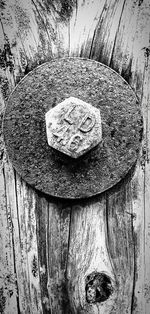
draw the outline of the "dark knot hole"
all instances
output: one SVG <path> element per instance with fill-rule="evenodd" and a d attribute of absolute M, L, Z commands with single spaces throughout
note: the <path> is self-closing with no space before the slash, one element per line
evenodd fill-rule
<path fill-rule="evenodd" d="M 86 281 L 85 289 L 86 293 L 86 299 L 88 303 L 90 303 L 103 302 L 107 300 L 112 293 L 113 292 L 113 288 L 112 284 L 111 279 L 109 276 L 104 273 L 103 273 L 94 272 L 87 276 Z"/>

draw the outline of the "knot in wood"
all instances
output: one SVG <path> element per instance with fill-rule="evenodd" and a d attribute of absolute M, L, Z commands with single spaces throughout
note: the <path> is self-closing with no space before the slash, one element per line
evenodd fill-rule
<path fill-rule="evenodd" d="M 46 129 L 48 144 L 57 150 L 62 152 L 67 155 L 73 158 L 77 158 L 99 144 L 102 139 L 102 132 L 101 121 L 100 110 L 87 103 L 86 102 L 74 97 L 69 97 L 48 111 L 45 116 L 46 118 Z"/>
<path fill-rule="evenodd" d="M 103 302 L 107 300 L 113 292 L 113 289 L 110 277 L 104 273 L 103 273 L 94 272 L 87 276 L 86 280 L 86 284 L 85 288 L 86 292 L 86 299 L 88 303 L 90 303 Z"/>

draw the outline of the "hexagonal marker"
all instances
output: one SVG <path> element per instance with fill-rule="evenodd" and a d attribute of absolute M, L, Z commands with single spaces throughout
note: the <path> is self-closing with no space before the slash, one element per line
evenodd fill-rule
<path fill-rule="evenodd" d="M 47 140 L 49 145 L 59 151 L 73 158 L 77 158 L 90 150 L 101 142 L 102 138 L 102 132 L 101 121 L 100 110 L 85 102 L 77 98 L 69 97 L 48 111 L 45 116 L 46 120 L 46 126 Z"/>

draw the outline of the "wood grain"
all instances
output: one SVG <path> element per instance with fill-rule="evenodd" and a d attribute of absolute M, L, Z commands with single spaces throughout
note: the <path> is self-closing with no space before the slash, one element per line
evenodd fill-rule
<path fill-rule="evenodd" d="M 69 298 L 71 302 L 71 308 L 73 309 L 73 313 L 95 313 L 99 312 L 104 313 L 106 312 L 111 313 L 115 313 L 115 305 L 118 292 L 118 284 L 109 253 L 107 245 L 106 218 L 106 203 L 104 195 L 100 199 L 74 205 L 72 209 L 70 231 L 69 254 L 67 269 L 67 271 Z M 113 290 L 112 296 L 104 303 L 88 303 L 86 299 L 85 286 L 86 278 L 94 271 L 107 274 L 111 279 Z"/>
<path fill-rule="evenodd" d="M 1 271 L 0 276 L 0 313 L 108 313 L 121 313 L 148 314 L 150 299 L 150 276 L 149 269 L 150 247 L 150 232 L 149 195 L 150 185 L 149 152 L 150 148 L 149 121 L 150 69 L 149 60 L 150 48 L 149 44 L 150 8 L 149 1 L 115 0 L 64 1 L 20 0 L 6 0 L 0 2 L 1 10 L 0 39 L 1 53 L 0 73 L 1 85 L 1 118 L 9 95 L 17 82 L 27 73 L 39 64 L 56 57 L 67 56 L 80 56 L 94 59 L 109 65 L 123 76 L 136 92 L 140 100 L 144 119 L 144 133 L 141 151 L 136 167 L 121 183 L 106 193 L 90 200 L 71 203 L 67 203 L 45 197 L 27 186 L 14 171 L 5 152 L 3 140 L 1 137 L 0 206 Z M 86 298 L 85 283 L 87 276 L 94 271 L 105 272 L 110 276 L 113 286 L 113 293 L 105 302 L 88 303 Z"/>
<path fill-rule="evenodd" d="M 68 259 L 68 245 L 69 237 L 70 215 L 70 207 L 65 204 L 61 203 L 57 201 L 54 202 L 45 200 L 45 198 L 37 196 L 36 210 L 37 216 L 37 234 L 38 244 L 39 260 L 40 280 L 41 292 L 43 308 L 43 313 L 62 313 L 62 311 L 67 314 L 69 300 L 67 294 L 68 294 L 66 286 L 66 267 Z"/>

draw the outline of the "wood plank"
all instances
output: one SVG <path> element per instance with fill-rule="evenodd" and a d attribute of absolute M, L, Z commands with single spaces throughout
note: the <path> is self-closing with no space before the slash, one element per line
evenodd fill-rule
<path fill-rule="evenodd" d="M 69 255 L 67 271 L 68 277 L 68 288 L 73 313 L 122 313 L 131 313 L 133 284 L 134 266 L 133 233 L 132 222 L 132 209 L 129 195 L 130 191 L 130 186 L 128 182 L 125 186 L 118 186 L 118 189 L 107 195 L 107 203 L 104 195 L 94 200 L 80 203 L 73 207 L 71 215 L 70 237 L 69 248 Z M 94 299 L 87 303 L 86 286 L 86 279 L 92 272 L 107 274 L 111 279 L 113 290 L 113 292 L 105 302 L 94 302 Z"/>
<path fill-rule="evenodd" d="M 144 212 L 145 210 L 144 217 L 144 292 L 143 290 L 145 301 L 145 313 L 149 313 L 148 312 L 150 308 L 150 269 L 149 265 L 150 257 L 150 212 L 149 207 L 150 209 L 150 166 L 149 162 L 150 160 L 150 104 L 149 99 L 150 101 L 150 62 L 147 67 L 146 65 L 144 84 L 143 85 L 143 104 L 145 107 L 146 112 L 147 110 L 146 129 L 145 139 L 146 143 L 146 156 L 145 171 L 144 192 Z"/>
<path fill-rule="evenodd" d="M 15 263 L 17 275 L 17 280 L 19 288 L 19 304 L 21 313 L 48 313 L 53 310 L 60 312 L 63 307 L 61 304 L 66 304 L 62 297 L 63 292 L 61 286 L 64 288 L 65 259 L 67 258 L 67 252 L 68 242 L 65 243 L 65 238 L 67 235 L 67 231 L 65 228 L 67 218 L 66 209 L 62 213 L 59 221 L 57 210 L 57 205 L 49 205 L 52 209 L 53 214 L 57 216 L 57 221 L 49 221 L 49 228 L 46 232 L 45 245 L 51 236 L 52 247 L 46 247 L 46 256 L 42 259 L 43 255 L 39 247 L 39 267 L 37 267 L 38 263 L 38 254 L 36 242 L 36 229 L 35 214 L 40 197 L 37 196 L 35 201 L 35 193 L 14 173 L 10 164 L 5 163 L 6 183 L 8 190 L 7 196 L 8 200 L 11 204 L 11 209 L 13 213 L 14 221 L 14 231 L 16 260 Z M 47 15 L 47 11 L 43 6 L 43 12 L 47 18 L 47 20 L 44 20 L 44 15 L 41 15 L 39 8 L 33 2 L 28 1 L 17 4 L 15 0 L 10 2 L 6 3 L 5 14 L 3 17 L 3 45 L 6 41 L 5 35 L 7 34 L 8 42 L 11 47 L 11 53 L 15 59 L 15 64 L 12 70 L 13 77 L 9 66 L 4 59 L 7 73 L 3 70 L 2 74 L 10 88 L 14 87 L 15 81 L 19 80 L 23 72 L 27 73 L 29 71 L 38 64 L 51 58 L 51 45 L 52 45 L 57 54 L 57 49 L 63 51 L 61 45 L 60 32 L 59 27 L 55 34 L 51 34 L 52 41 L 48 33 L 53 30 L 52 24 L 54 19 L 54 29 L 57 23 L 54 16 Z M 49 258 L 49 250 L 54 254 L 55 245 L 60 247 L 58 254 L 58 262 L 56 256 L 56 265 L 58 265 L 58 269 L 57 273 L 53 272 L 53 267 L 55 271 L 55 265 L 51 264 L 51 255 Z M 60 235 L 55 239 L 49 230 L 52 223 L 57 230 L 57 222 L 60 227 L 57 232 L 61 232 L 62 242 L 58 243 L 60 239 Z M 45 220 L 46 201 L 44 198 L 43 206 L 43 214 L 41 224 L 46 223 Z M 40 238 L 39 245 L 43 242 L 42 228 L 40 228 L 38 240 Z M 50 16 L 50 25 L 49 30 L 46 29 L 45 22 L 48 26 L 48 20 Z M 49 283 L 53 282 L 53 290 Z M 59 278 L 55 281 L 52 276 L 57 279 L 57 274 Z M 49 209 L 47 209 L 47 214 L 49 217 Z M 41 286 L 39 288 L 39 277 Z M 59 299 L 59 303 L 57 305 L 57 299 Z M 56 35 L 60 38 L 55 39 Z M 45 279 L 42 278 L 45 273 Z M 40 264 L 43 259 L 44 263 Z M 4 245 L 7 243 L 4 240 Z M 48 293 L 46 296 L 46 290 Z"/>
<path fill-rule="evenodd" d="M 143 97 L 149 97 L 149 91 L 142 87 L 148 84 L 144 74 L 147 72 L 148 62 L 145 51 L 149 46 L 149 32 L 150 18 L 149 1 L 143 3 L 135 5 L 128 2 L 125 9 L 126 13 L 120 24 L 120 32 L 118 29 L 118 35 L 116 39 L 116 44 L 114 48 L 114 53 L 111 65 L 113 65 L 116 70 L 127 79 L 136 92 L 140 100 Z M 145 190 L 145 182 L 147 174 L 146 168 L 147 142 L 146 144 L 147 122 L 147 107 L 144 103 L 143 99 L 141 105 L 144 121 L 144 134 L 141 152 L 134 176 L 131 182 L 131 196 L 133 213 L 136 218 L 133 221 L 134 230 L 133 228 L 134 235 L 135 257 L 133 293 L 132 313 L 148 313 L 149 309 L 145 307 L 145 281 L 150 282 L 150 276 L 148 272 L 149 267 L 148 258 L 145 262 L 145 254 L 150 254 L 145 252 L 145 218 L 148 214 L 148 209 L 144 207 L 147 202 L 144 198 Z M 126 22 L 126 17 L 129 11 L 131 13 L 131 17 L 129 14 L 129 26 Z M 143 275 L 146 271 L 147 275 Z"/>
<path fill-rule="evenodd" d="M 11 210 L 8 203 L 6 197 L 6 183 L 4 174 L 3 163 L 1 163 L 0 168 L 0 253 L 0 307 L 0 311 L 2 314 L 5 313 L 11 314 L 13 312 L 18 314 L 18 288 L 16 275 L 15 262 L 15 253 L 14 244 L 13 229 L 13 225 L 11 215 Z"/>
<path fill-rule="evenodd" d="M 48 275 L 47 252 L 47 244 L 46 246 L 47 240 L 47 234 L 46 229 L 47 231 L 48 217 L 48 201 L 43 197 L 38 197 L 38 194 L 36 197 L 36 209 L 35 214 L 36 212 L 37 230 L 37 237 L 39 261 L 39 274 L 40 278 L 41 298 L 43 313 L 45 314 L 49 313 L 50 309 L 50 303 L 47 284 L 48 279 Z"/>
<path fill-rule="evenodd" d="M 146 82 L 144 84 L 143 80 L 145 73 L 145 69 L 148 65 L 148 56 L 146 56 L 146 52 L 149 46 L 149 24 L 150 26 L 149 1 L 140 4 L 128 1 L 125 6 L 116 38 L 116 42 L 114 46 L 114 50 L 111 61 L 111 66 L 127 79 L 135 90 L 140 100 L 143 93 L 143 87 Z M 148 209 L 145 210 L 145 204 L 149 203 L 144 200 L 143 194 L 144 196 L 145 175 L 147 175 L 147 171 L 143 171 L 143 167 L 145 170 L 146 155 L 147 145 L 145 141 L 145 135 L 144 137 L 143 146 L 140 159 L 141 159 L 141 163 L 139 163 L 134 177 L 131 183 L 132 187 L 132 192 L 131 196 L 133 211 L 136 217 L 134 221 L 135 260 L 135 267 L 133 299 L 132 311 L 135 313 L 148 313 L 149 310 L 145 308 L 145 302 L 144 297 L 145 293 L 144 274 L 144 269 L 148 273 L 149 266 L 148 259 L 144 264 L 145 253 L 144 249 L 145 243 L 145 235 L 144 237 L 145 229 L 145 220 L 144 216 L 148 214 Z M 146 134 L 147 126 L 146 128 L 147 120 L 147 110 L 142 104 L 144 119 L 144 133 Z M 147 282 L 150 282 L 150 276 L 146 274 Z M 144 96 L 149 97 L 148 88 Z M 137 191 L 135 199 L 135 190 Z"/>
<path fill-rule="evenodd" d="M 7 162 L 4 169 L 5 173 L 6 189 L 6 195 L 7 203 L 10 209 L 11 215 L 11 219 L 14 227 L 13 230 L 15 258 L 16 279 L 18 285 L 19 307 L 21 312 L 26 313 L 41 313 L 42 311 L 41 307 L 40 288 L 39 282 L 38 263 L 36 233 L 35 210 L 35 205 L 34 194 L 28 188 L 24 182 L 23 183 L 15 177 L 14 172 L 11 166 Z"/>
<path fill-rule="evenodd" d="M 19 286 L 19 305 L 22 313 L 45 313 L 59 311 L 69 311 L 68 298 L 74 313 L 78 310 L 82 313 L 86 312 L 93 313 L 103 312 L 107 309 L 107 313 L 140 313 L 149 314 L 149 284 L 150 280 L 149 267 L 149 184 L 149 166 L 147 156 L 149 149 L 148 109 L 149 97 L 149 75 L 147 69 L 148 65 L 150 12 L 148 0 L 142 1 L 126 1 L 112 0 L 106 1 L 90 0 L 86 2 L 81 0 L 71 2 L 70 9 L 65 9 L 62 1 L 44 2 L 39 0 L 29 1 L 22 1 L 10 0 L 3 3 L 4 7 L 1 28 L 2 62 L 1 66 L 2 92 L 2 99 L 6 99 L 14 85 L 22 77 L 37 65 L 56 56 L 72 55 L 92 58 L 110 65 L 124 77 L 136 91 L 140 99 L 143 92 L 144 140 L 140 158 L 131 184 L 127 181 L 123 181 L 122 185 L 99 198 L 73 207 L 70 220 L 70 205 L 61 206 L 59 202 L 48 199 L 43 195 L 38 195 L 17 177 L 15 177 L 10 164 L 5 163 L 5 179 L 2 172 L 1 204 L 3 208 L 2 215 L 3 227 L 0 232 L 3 243 L 4 257 L 8 249 L 9 265 L 15 265 Z M 119 275 L 118 288 L 106 302 L 91 304 L 86 301 L 85 292 L 85 278 L 93 271 L 107 271 L 116 286 L 116 279 Z M 13 256 L 12 234 L 7 225 L 7 214 L 6 197 L 11 210 L 11 219 L 15 227 L 13 231 L 15 244 L 14 249 L 16 260 Z M 14 301 L 12 302 L 7 294 L 5 306 L 6 313 L 10 312 L 11 304 L 14 302 L 14 312 L 17 311 L 17 296 L 13 287 L 14 295 Z M 68 279 L 68 296 L 64 297 L 63 287 L 66 283 L 66 266 Z M 36 269 L 37 261 L 39 266 L 38 275 L 35 279 L 32 270 Z M 15 276 L 14 266 L 9 266 Z M 5 238 L 3 230 L 7 229 Z M 67 252 L 69 247 L 68 262 L 67 261 Z M 6 196 L 3 191 L 6 186 Z M 107 222 L 107 229 L 103 228 Z M 115 303 L 117 308 L 112 309 Z M 26 304 L 31 300 L 31 305 Z M 17 212 L 17 201 L 19 205 Z M 32 223 L 27 224 L 30 219 Z M 128 274 L 126 279 L 124 273 Z M 133 219 L 135 214 L 137 219 Z M 7 275 L 7 270 L 3 276 Z M 79 278 L 79 283 L 75 277 Z M 104 253 L 104 262 L 102 258 Z M 69 8 L 69 0 L 67 4 Z"/>
<path fill-rule="evenodd" d="M 117 185 L 110 193 L 107 193 L 107 227 L 108 245 L 109 253 L 111 257 L 114 266 L 114 270 L 118 283 L 118 294 L 116 300 L 116 313 L 132 313 L 133 294 L 134 286 L 134 268 L 135 260 L 134 243 L 133 220 L 134 216 L 132 211 L 131 192 L 131 188 L 130 184 L 131 178 L 129 173 L 126 179 L 122 183 Z"/>
<path fill-rule="evenodd" d="M 49 297 L 51 301 L 51 311 L 55 313 L 69 313 L 68 302 L 68 292 L 66 288 L 66 280 L 65 275 L 68 256 L 68 240 L 69 236 L 70 216 L 70 208 L 66 206 L 64 209 L 62 205 L 51 203 L 49 203 L 49 209 L 47 235 L 47 247 L 48 277 L 48 281 L 47 283 L 48 287 Z"/>
<path fill-rule="evenodd" d="M 140 161 L 138 161 L 135 174 L 134 175 L 131 184 L 132 202 L 133 214 L 135 218 L 133 221 L 134 231 L 134 243 L 135 259 L 134 280 L 133 301 L 132 312 L 138 314 L 139 314 L 143 311 L 144 314 L 145 314 L 144 295 L 144 266 L 145 268 L 144 261 L 144 227 L 145 229 L 144 222 L 144 210 L 143 206 L 144 202 L 144 171 L 141 171 L 141 168 Z"/>
<path fill-rule="evenodd" d="M 127 1 L 125 5 L 120 17 L 117 30 L 115 36 L 115 43 L 113 40 L 113 50 L 110 49 L 110 45 L 113 31 L 113 29 L 107 29 L 108 39 L 103 46 L 99 43 L 100 33 L 97 32 L 94 39 L 91 56 L 98 60 L 108 64 L 110 63 L 112 67 L 124 76 L 135 88 L 137 93 L 141 98 L 142 88 L 142 82 L 144 73 L 145 57 L 143 48 L 148 46 L 148 41 L 149 31 L 148 27 L 149 23 L 149 10 L 147 1 L 141 6 L 130 1 Z M 125 230 L 130 225 L 128 229 L 128 240 L 132 240 L 130 249 L 130 242 L 126 244 L 126 250 L 131 253 L 132 246 L 134 254 L 129 255 L 128 262 L 126 265 L 126 271 L 129 272 L 130 276 L 125 284 L 126 285 L 121 287 L 126 290 L 125 292 L 123 304 L 127 305 L 118 311 L 125 313 L 127 311 L 135 310 L 135 313 L 143 313 L 142 311 L 146 311 L 144 313 L 148 313 L 148 308 L 145 310 L 144 304 L 144 292 L 143 288 L 139 299 L 139 291 L 137 287 L 141 285 L 143 280 L 143 269 L 149 267 L 148 261 L 146 265 L 142 264 L 143 248 L 145 240 L 142 236 L 141 241 L 136 242 L 136 238 L 141 236 L 141 231 L 143 234 L 144 226 L 142 223 L 143 219 L 143 211 L 144 203 L 142 198 L 144 178 L 141 167 L 136 172 L 135 176 L 139 185 L 139 194 L 138 199 L 135 203 L 135 198 L 133 197 L 131 189 L 128 188 L 128 201 L 124 199 L 124 193 L 115 199 L 115 192 L 113 196 L 108 196 L 109 203 L 108 207 L 110 211 L 109 215 L 111 217 L 111 201 L 113 204 L 114 208 L 122 208 L 122 204 L 124 204 L 124 214 L 126 211 L 131 219 L 124 218 L 124 222 L 122 219 L 122 225 Z M 132 230 L 134 214 L 138 215 L 137 220 L 134 224 L 135 229 Z M 130 292 L 128 296 L 128 284 L 131 278 L 133 283 L 129 289 Z M 124 242 L 125 235 L 121 237 L 123 249 L 125 247 Z M 101 27 L 100 23 L 100 31 L 105 33 L 105 27 Z M 111 219 L 109 216 L 108 224 L 110 223 L 110 231 L 112 228 L 111 223 Z M 103 23 L 107 25 L 107 17 L 106 15 Z M 111 248 L 110 245 L 110 254 L 112 258 Z M 136 268 L 136 262 L 138 265 L 138 271 Z M 149 275 L 146 281 L 150 281 Z M 121 306 L 121 302 L 119 302 L 118 307 Z M 127 189 L 126 184 L 123 189 Z M 123 282 L 123 273 L 122 275 L 122 284 Z M 137 251 L 139 252 L 138 257 L 137 256 Z M 113 263 L 116 263 L 113 258 Z M 119 258 L 116 262 L 119 263 Z M 109 48 L 107 51 L 107 44 Z M 145 119 L 147 115 L 145 112 Z"/>
<path fill-rule="evenodd" d="M 49 311 L 56 313 L 69 313 L 68 303 L 68 299 L 66 285 L 66 271 L 68 256 L 69 227 L 70 225 L 70 206 L 62 202 L 51 199 L 47 200 L 43 197 L 38 197 L 36 203 L 37 225 L 38 248 L 39 256 L 40 277 L 41 283 L 41 289 L 43 309 L 43 313 L 49 313 Z"/>

